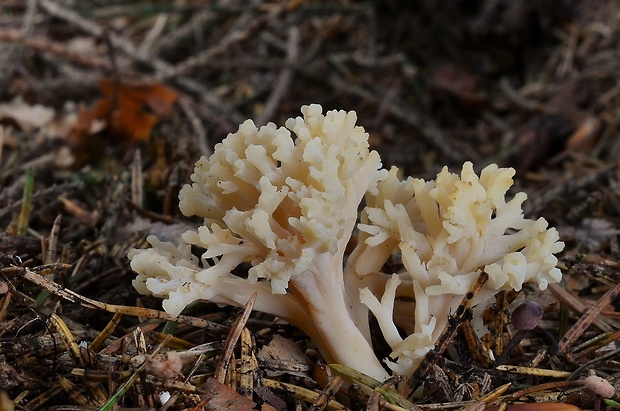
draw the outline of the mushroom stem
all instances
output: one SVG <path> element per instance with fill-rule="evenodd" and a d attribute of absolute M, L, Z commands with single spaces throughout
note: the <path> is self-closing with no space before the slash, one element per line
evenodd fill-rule
<path fill-rule="evenodd" d="M 496 365 L 502 365 L 507 361 L 510 355 L 516 348 L 527 334 L 527 332 L 537 328 L 542 318 L 543 313 L 543 309 L 541 305 L 535 302 L 527 301 L 516 308 L 513 312 L 511 318 L 512 326 L 518 331 L 510 341 L 495 362 Z"/>
<path fill-rule="evenodd" d="M 529 330 L 518 330 L 517 332 L 505 347 L 500 355 L 495 362 L 495 366 L 501 365 L 505 364 L 508 359 L 510 354 L 515 350 L 523 339 L 527 334 Z"/>

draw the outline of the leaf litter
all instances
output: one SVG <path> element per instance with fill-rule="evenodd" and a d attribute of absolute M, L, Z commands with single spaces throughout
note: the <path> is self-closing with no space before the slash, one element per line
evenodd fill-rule
<path fill-rule="evenodd" d="M 616 385 L 620 376 L 620 315 L 618 311 L 620 194 L 618 190 L 620 144 L 617 123 L 619 61 L 614 48 L 620 36 L 617 1 L 560 1 L 557 5 L 483 1 L 478 4 L 421 2 L 416 4 L 288 1 L 215 3 L 203 1 L 181 3 L 113 2 L 102 6 L 88 0 L 71 6 L 51 0 L 9 1 L 0 6 L 0 51 L 12 50 L 0 64 L 0 148 L 0 409 L 277 409 L 481 409 L 612 409 L 617 398 L 602 400 L 585 391 L 582 381 L 593 373 Z M 306 336 L 278 318 L 205 304 L 190 307 L 184 315 L 174 319 L 162 311 L 157 300 L 140 296 L 132 290 L 126 251 L 141 246 L 147 233 L 178 232 L 185 223 L 178 211 L 176 196 L 196 161 L 246 117 L 279 123 L 308 102 L 356 110 L 385 161 L 421 178 L 435 174 L 443 165 L 458 167 L 467 159 L 483 164 L 494 162 L 518 168 L 518 189 L 529 193 L 529 214 L 543 216 L 560 228 L 567 247 L 559 263 L 566 280 L 543 293 L 525 289 L 518 295 L 499 295 L 494 311 L 488 313 L 490 335 L 477 340 L 466 315 L 453 322 L 416 381 L 372 381 L 354 370 L 327 366 Z M 536 333 L 529 334 L 501 367 L 480 353 L 490 349 L 497 358 L 514 333 L 509 313 L 524 300 L 536 300 L 544 307 L 542 326 L 558 345 Z M 409 396 L 410 387 L 422 387 Z"/>

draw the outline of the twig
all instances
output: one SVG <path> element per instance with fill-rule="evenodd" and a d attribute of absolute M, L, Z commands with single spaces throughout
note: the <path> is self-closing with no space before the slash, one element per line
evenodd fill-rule
<path fill-rule="evenodd" d="M 598 301 L 595 305 L 588 309 L 570 329 L 558 344 L 558 353 L 555 355 L 561 355 L 566 353 L 566 352 L 598 316 L 603 308 L 613 302 L 620 292 L 620 283 L 619 283 L 605 293 Z"/>
<path fill-rule="evenodd" d="M 583 386 L 583 381 L 554 381 L 532 386 L 516 391 L 500 399 L 505 400 L 516 400 L 523 397 L 530 396 L 535 393 L 549 390 L 554 389 L 563 389 L 571 387 L 579 386 Z"/>
<path fill-rule="evenodd" d="M 185 96 L 181 96 L 179 99 L 179 104 L 183 112 L 187 118 L 196 136 L 195 138 L 200 155 L 207 157 L 209 157 L 212 153 L 208 137 L 207 132 L 196 112 L 193 106 L 193 101 Z"/>
<path fill-rule="evenodd" d="M 618 167 L 618 163 L 613 162 L 580 178 L 568 178 L 561 182 L 553 182 L 538 195 L 532 196 L 532 201 L 529 201 L 523 206 L 525 215 L 538 214 L 546 208 L 551 202 L 567 193 L 573 193 L 585 188 L 604 179 L 612 174 L 613 170 Z"/>
<path fill-rule="evenodd" d="M 58 253 L 58 244 L 60 232 L 61 217 L 60 213 L 55 219 L 47 241 L 47 250 L 45 260 L 45 264 L 55 263 L 59 262 Z"/>
<path fill-rule="evenodd" d="M 99 69 L 105 72 L 109 72 L 111 68 L 110 64 L 106 61 L 98 58 L 75 52 L 67 48 L 64 44 L 41 38 L 30 37 L 19 31 L 13 30 L 0 31 L 0 41 L 5 42 L 18 43 L 28 48 L 44 53 L 51 53 L 65 60 L 74 62 L 78 64 Z"/>
<path fill-rule="evenodd" d="M 461 323 L 472 317 L 471 306 L 475 298 L 480 290 L 488 280 L 488 275 L 485 271 L 481 272 L 476 281 L 472 284 L 455 311 L 454 315 L 451 315 L 448 322 L 439 337 L 433 349 L 427 353 L 419 366 L 411 377 L 408 389 L 409 393 L 413 393 L 422 384 L 432 365 L 448 346 Z"/>
<path fill-rule="evenodd" d="M 548 111 L 545 106 L 536 101 L 532 101 L 523 96 L 516 90 L 512 87 L 507 79 L 504 78 L 499 81 L 499 88 L 510 101 L 518 107 L 525 110 L 537 112 L 546 112 Z"/>
<path fill-rule="evenodd" d="M 88 298 L 74 292 L 52 281 L 48 280 L 42 275 L 26 267 L 5 267 L 0 270 L 0 274 L 13 277 L 21 277 L 39 286 L 53 294 L 63 299 L 86 308 L 106 311 L 112 313 L 116 313 L 139 317 L 143 317 L 186 324 L 219 332 L 228 331 L 228 328 L 219 324 L 198 318 L 184 315 L 180 315 L 176 317 L 164 312 L 157 310 L 145 308 L 116 305 L 105 303 Z M 40 267 L 41 274 L 51 274 L 59 270 L 70 268 L 69 264 L 52 264 Z"/>
<path fill-rule="evenodd" d="M 293 70 L 292 65 L 297 61 L 299 54 L 299 48 L 300 34 L 298 26 L 289 28 L 287 46 L 286 66 L 281 72 L 271 93 L 264 107 L 263 111 L 256 121 L 257 126 L 261 126 L 265 124 L 273 117 L 280 102 L 287 92 L 293 76 Z"/>
<path fill-rule="evenodd" d="M 239 338 L 252 310 L 257 297 L 257 293 L 254 293 L 245 305 L 241 314 L 235 322 L 224 343 L 222 356 L 214 374 L 214 378 L 219 382 L 223 384 L 225 381 L 226 376 L 235 345 Z"/>
<path fill-rule="evenodd" d="M 381 101 L 378 108 L 377 113 L 371 123 L 374 130 L 379 128 L 394 100 L 397 96 L 400 91 L 402 83 L 401 79 L 397 79 L 387 91 Z"/>
<path fill-rule="evenodd" d="M 256 347 L 251 332 L 245 327 L 243 326 L 241 336 L 241 354 L 239 370 L 240 375 L 239 380 L 238 392 L 251 400 L 253 398 L 254 386 L 257 377 L 258 367 L 258 362 L 255 355 Z"/>
<path fill-rule="evenodd" d="M 85 19 L 77 13 L 62 6 L 50 0 L 39 0 L 40 6 L 49 14 L 75 25 L 83 31 L 97 37 L 101 37 L 107 32 L 105 28 L 93 21 Z M 111 44 L 120 49 L 133 58 L 144 64 L 151 66 L 164 68 L 166 64 L 160 60 L 156 59 L 149 59 L 146 54 L 140 54 L 135 46 L 129 41 L 114 33 L 107 33 L 110 39 Z"/>
<path fill-rule="evenodd" d="M 176 77 L 187 75 L 194 69 L 205 66 L 211 60 L 216 56 L 230 49 L 230 47 L 250 37 L 250 35 L 264 23 L 275 18 L 285 9 L 285 4 L 274 6 L 270 12 L 257 17 L 252 13 L 248 12 L 239 17 L 239 21 L 245 22 L 239 25 L 234 25 L 233 29 L 222 39 L 215 45 L 210 48 L 192 56 L 173 67 L 157 67 L 157 77 L 162 80 L 170 79 Z M 244 29 L 236 29 L 235 26 L 240 26 Z"/>
<path fill-rule="evenodd" d="M 92 21 L 86 19 L 74 12 L 57 4 L 50 0 L 39 0 L 40 6 L 49 14 L 73 24 L 85 32 L 97 37 L 102 36 L 106 31 L 102 26 Z M 158 58 L 152 56 L 146 53 L 141 53 L 138 49 L 132 42 L 117 34 L 113 33 L 108 33 L 109 39 L 111 44 L 122 51 L 134 60 L 154 69 L 158 72 L 163 72 L 173 69 L 170 64 Z M 176 83 L 188 91 L 198 94 L 202 99 L 206 103 L 215 110 L 227 114 L 233 122 L 241 123 L 243 120 L 242 116 L 231 109 L 228 104 L 221 100 L 216 94 L 208 92 L 200 83 L 188 78 L 181 77 L 174 79 Z"/>
<path fill-rule="evenodd" d="M 335 376 L 330 379 L 328 383 L 319 395 L 308 409 L 308 411 L 321 411 L 325 409 L 330 402 L 334 399 L 336 395 L 343 383 L 343 379 L 339 376 Z"/>
<path fill-rule="evenodd" d="M 14 46 L 8 48 L 8 50 L 4 50 L 0 64 L 0 85 L 6 82 L 9 78 L 12 72 L 15 62 L 21 55 L 23 51 L 21 48 Z M 36 13 L 37 5 L 36 0 L 28 0 L 26 10 L 22 22 L 21 29 L 19 35 L 26 36 L 31 32 L 34 25 L 34 17 Z"/>
<path fill-rule="evenodd" d="M 476 159 L 480 156 L 465 145 L 461 144 L 457 147 L 454 140 L 450 140 L 437 125 L 432 120 L 428 119 L 423 120 L 421 115 L 414 108 L 407 105 L 395 98 L 393 102 L 389 105 L 388 111 L 395 117 L 415 127 L 420 130 L 421 134 L 430 145 L 434 147 L 450 160 L 461 162 L 466 158 Z M 378 97 L 372 92 L 357 85 L 353 85 L 336 75 L 330 75 L 327 80 L 333 88 L 355 95 L 372 103 L 379 104 L 382 98 Z"/>
<path fill-rule="evenodd" d="M 571 374 L 570 372 L 553 370 L 549 369 L 545 369 L 530 367 L 510 365 L 498 365 L 495 369 L 499 371 L 517 374 L 522 375 L 534 376 L 538 377 L 559 378 L 568 378 Z"/>
<path fill-rule="evenodd" d="M 143 205 L 143 195 L 144 187 L 143 189 L 144 182 L 142 170 L 142 162 L 141 153 L 140 149 L 136 149 L 134 153 L 133 159 L 131 165 L 131 200 L 134 205 L 141 208 Z"/>
<path fill-rule="evenodd" d="M 178 45 L 186 38 L 193 35 L 197 32 L 201 31 L 202 28 L 212 23 L 215 19 L 215 15 L 212 11 L 207 9 L 208 10 L 201 10 L 196 14 L 186 23 L 170 34 L 167 35 L 158 42 L 153 45 L 150 51 L 152 55 L 160 55 L 164 51 L 171 49 Z"/>
<path fill-rule="evenodd" d="M 140 54 L 146 54 L 150 52 L 154 44 L 156 44 L 156 40 L 160 37 L 163 31 L 168 20 L 168 16 L 164 13 L 160 13 L 157 17 L 152 27 L 149 31 L 147 35 L 140 45 L 138 50 Z"/>
<path fill-rule="evenodd" d="M 291 384 L 278 381 L 267 378 L 263 378 L 262 382 L 264 386 L 273 389 L 284 391 L 296 398 L 311 403 L 320 395 L 311 390 Z M 327 409 L 331 411 L 347 410 L 347 408 L 343 405 L 334 400 L 330 400 L 327 405 Z"/>
<path fill-rule="evenodd" d="M 614 332 L 606 335 L 605 334 L 601 335 L 602 338 L 598 341 L 596 341 L 593 345 L 589 346 L 581 351 L 577 352 L 574 356 L 575 360 L 577 360 L 594 352 L 611 343 L 620 339 L 620 329 Z"/>
<path fill-rule="evenodd" d="M 548 290 L 555 296 L 558 301 L 565 305 L 569 310 L 578 315 L 583 315 L 588 309 L 584 303 L 557 284 L 549 284 Z M 592 324 L 601 331 L 606 332 L 614 331 L 612 327 L 599 318 L 593 318 Z"/>
<path fill-rule="evenodd" d="M 598 357 L 593 359 L 577 368 L 571 375 L 568 379 L 571 380 L 575 379 L 585 370 L 596 369 L 598 368 L 597 364 L 604 363 L 609 359 L 614 357 L 620 354 L 620 349 L 616 349 Z"/>

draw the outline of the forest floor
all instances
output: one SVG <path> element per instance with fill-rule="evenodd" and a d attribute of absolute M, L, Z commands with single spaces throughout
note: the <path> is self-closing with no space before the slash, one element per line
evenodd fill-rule
<path fill-rule="evenodd" d="M 615 301 L 620 277 L 620 2 L 611 0 L 437 2 L 359 1 L 205 1 L 3 0 L 0 4 L 0 378 L 0 410 L 190 409 L 466 409 L 576 409 L 612 409 L 616 402 L 586 394 L 581 380 L 593 373 L 620 385 L 620 301 Z M 255 312 L 244 322 L 239 309 L 206 304 L 190 312 L 190 324 L 178 324 L 164 316 L 159 299 L 141 296 L 134 290 L 127 252 L 144 245 L 147 233 L 170 232 L 187 219 L 178 211 L 178 190 L 189 181 L 194 162 L 250 117 L 258 126 L 300 115 L 300 106 L 318 102 L 325 109 L 354 110 L 387 168 L 396 164 L 405 175 L 431 179 L 445 166 L 457 172 L 465 161 L 473 161 L 477 172 L 490 163 L 516 168 L 515 191 L 526 191 L 525 216 L 546 218 L 567 245 L 559 257 L 565 281 L 542 292 L 528 287 L 524 292 L 545 307 L 541 327 L 563 343 L 561 356 L 549 355 L 552 343 L 540 338 L 526 338 L 509 363 L 534 369 L 499 368 L 456 357 L 450 348 L 428 372 L 421 395 L 403 402 L 357 390 L 335 377 L 302 333 L 283 323 Z M 161 359 L 146 372 L 135 362 L 166 347 L 184 354 L 184 367 L 171 377 L 165 368 L 174 366 Z M 246 327 L 250 352 L 237 352 L 224 382 L 209 378 L 222 369 L 223 353 L 234 348 L 232 335 Z M 248 361 L 254 380 L 239 387 L 232 372 Z M 290 368 L 278 371 L 267 357 L 273 355 Z M 499 339 L 506 342 L 513 330 L 501 323 Z M 546 403 L 545 408 L 515 408 L 515 403 Z M 450 345 L 460 345 L 460 332 Z"/>

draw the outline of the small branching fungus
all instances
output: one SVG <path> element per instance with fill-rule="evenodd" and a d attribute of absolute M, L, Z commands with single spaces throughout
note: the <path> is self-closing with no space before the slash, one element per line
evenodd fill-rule
<path fill-rule="evenodd" d="M 196 299 L 241 306 L 256 292 L 255 309 L 281 317 L 308 333 L 327 359 L 358 370 L 380 381 L 389 377 L 385 364 L 396 374 L 411 375 L 433 345 L 459 302 L 483 269 L 490 277 L 474 301 L 474 320 L 494 301 L 493 296 L 501 290 L 520 289 L 525 282 L 534 282 L 542 289 L 561 278 L 555 254 L 564 249 L 557 232 L 544 219 L 532 220 L 524 218 L 521 206 L 527 195 L 519 192 L 507 202 L 506 193 L 513 183 L 514 170 L 490 165 L 476 175 L 470 162 L 465 164 L 459 176 L 444 168 L 433 182 L 410 178 L 399 180 L 396 168 L 382 169 L 378 153 L 369 150 L 368 135 L 356 122 L 356 112 L 330 111 L 323 115 L 320 105 L 302 106 L 303 117 L 286 120 L 286 128 L 271 124 L 257 129 L 249 119 L 217 146 L 212 156 L 198 160 L 192 178 L 193 183 L 181 189 L 179 206 L 184 214 L 204 217 L 204 224 L 183 234 L 177 245 L 149 236 L 150 249 L 130 251 L 131 266 L 138 274 L 133 284 L 139 292 L 164 298 L 163 308 L 175 316 Z M 369 311 L 377 318 L 381 331 L 392 350 L 388 359 L 377 358 L 370 341 Z M 405 269 L 395 273 L 381 272 L 391 255 L 399 255 Z M 347 259 L 344 252 L 354 230 L 359 230 L 360 242 Z M 243 262 L 251 265 L 247 278 L 236 276 L 231 271 Z M 192 254 L 192 245 L 207 250 L 199 256 Z M 358 208 L 364 197 L 366 205 L 358 218 Z"/>

